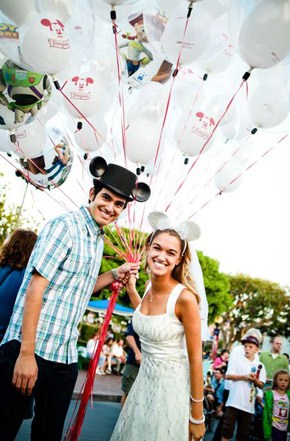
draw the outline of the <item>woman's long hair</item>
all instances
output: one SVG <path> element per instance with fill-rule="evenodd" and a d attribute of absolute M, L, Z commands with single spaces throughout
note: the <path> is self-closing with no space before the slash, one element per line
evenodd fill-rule
<path fill-rule="evenodd" d="M 178 282 L 182 284 L 190 291 L 194 294 L 199 304 L 200 298 L 195 288 L 195 283 L 192 277 L 190 270 L 191 255 L 189 247 L 187 242 L 181 239 L 177 232 L 171 229 L 166 229 L 164 230 L 157 230 L 150 234 L 147 238 L 145 243 L 146 247 L 150 246 L 154 238 L 163 233 L 167 233 L 172 236 L 176 237 L 180 242 L 181 250 L 181 259 L 179 264 L 175 266 L 172 272 L 172 277 Z M 147 259 L 145 265 L 145 270 L 149 269 L 148 268 Z"/>
<path fill-rule="evenodd" d="M 19 228 L 14 230 L 8 238 L 4 242 L 0 250 L 0 267 L 5 266 L 9 266 L 14 269 L 22 269 L 26 267 L 32 251 L 38 236 L 35 232 Z"/>

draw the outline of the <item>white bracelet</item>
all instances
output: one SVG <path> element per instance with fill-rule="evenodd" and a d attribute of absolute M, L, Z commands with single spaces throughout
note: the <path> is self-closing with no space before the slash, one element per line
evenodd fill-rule
<path fill-rule="evenodd" d="M 203 415 L 202 419 L 194 419 L 190 414 L 189 419 L 189 421 L 194 424 L 201 424 L 205 422 L 205 416 Z"/>
<path fill-rule="evenodd" d="M 193 402 L 198 403 L 203 402 L 204 401 L 204 397 L 201 399 L 194 399 L 190 394 L 190 398 Z"/>
<path fill-rule="evenodd" d="M 117 271 L 114 267 L 111 271 L 111 272 L 113 276 L 114 281 L 118 280 L 119 279 L 117 273 Z"/>

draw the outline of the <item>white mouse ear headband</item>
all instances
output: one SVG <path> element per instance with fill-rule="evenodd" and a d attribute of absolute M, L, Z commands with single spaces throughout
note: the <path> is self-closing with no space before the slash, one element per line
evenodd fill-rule
<path fill-rule="evenodd" d="M 185 241 L 191 241 L 199 238 L 201 233 L 198 225 L 191 221 L 181 221 L 183 222 L 174 221 L 168 217 L 166 213 L 154 211 L 156 212 L 151 212 L 148 216 L 148 220 L 151 227 L 155 230 L 163 230 L 170 229 L 176 231 L 181 239 Z"/>

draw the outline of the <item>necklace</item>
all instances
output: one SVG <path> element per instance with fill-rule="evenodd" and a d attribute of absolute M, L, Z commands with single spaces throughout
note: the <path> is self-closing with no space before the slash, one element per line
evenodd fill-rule
<path fill-rule="evenodd" d="M 157 297 L 162 297 L 171 294 L 169 293 L 163 294 L 159 294 L 160 295 L 158 296 L 158 294 L 155 295 L 152 294 L 152 290 L 150 288 L 149 295 L 149 302 L 152 303 Z"/>

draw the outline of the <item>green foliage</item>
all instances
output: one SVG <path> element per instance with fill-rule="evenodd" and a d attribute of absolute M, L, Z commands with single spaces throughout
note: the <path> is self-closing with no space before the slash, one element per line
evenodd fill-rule
<path fill-rule="evenodd" d="M 0 243 L 1 245 L 6 238 L 15 228 L 19 227 L 30 228 L 35 231 L 37 230 L 37 225 L 35 221 L 19 215 L 21 210 L 19 206 L 13 205 L 9 206 L 7 203 L 7 194 L 9 190 L 8 186 L 2 182 L 0 182 Z M 3 174 L 0 173 L 0 178 L 3 178 Z M 22 213 L 26 214 L 25 211 Z"/>
<path fill-rule="evenodd" d="M 290 301 L 289 290 L 286 288 L 282 288 L 279 284 L 265 280 L 250 277 L 242 274 L 233 276 L 229 276 L 230 286 L 230 291 L 233 301 L 232 307 L 228 311 L 223 314 L 223 324 L 227 324 L 223 332 L 225 340 L 228 344 L 235 340 L 239 340 L 244 332 L 251 327 L 257 327 L 261 332 L 272 336 L 278 334 L 288 337 L 290 336 Z"/>
<path fill-rule="evenodd" d="M 204 255 L 202 252 L 198 251 L 198 256 L 203 273 L 204 283 L 208 301 L 209 307 L 209 324 L 214 323 L 215 319 L 226 311 L 231 307 L 232 303 L 232 298 L 229 293 L 230 284 L 227 275 L 220 272 L 219 269 L 219 262 L 214 259 Z"/>

